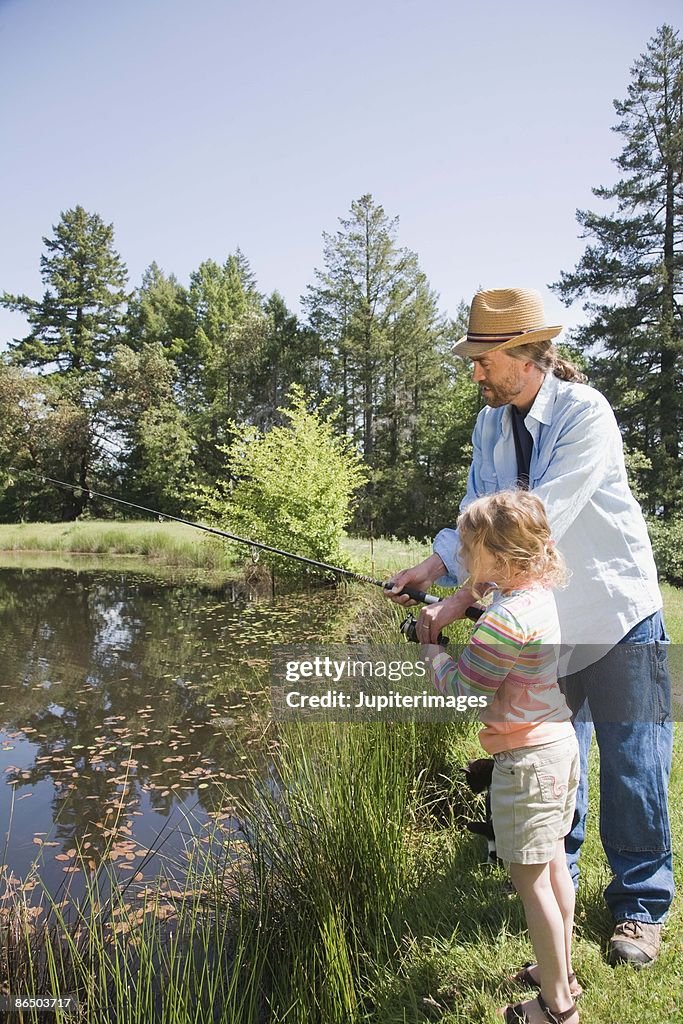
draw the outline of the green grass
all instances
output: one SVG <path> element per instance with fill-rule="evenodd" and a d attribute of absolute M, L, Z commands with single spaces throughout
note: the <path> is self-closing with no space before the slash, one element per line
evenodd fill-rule
<path fill-rule="evenodd" d="M 283 729 L 276 773 L 250 800 L 246 844 L 234 852 L 241 869 L 226 870 L 226 861 L 197 859 L 184 894 L 172 896 L 173 916 L 169 923 L 158 911 L 170 902 L 162 892 L 150 893 L 138 907 L 117 896 L 93 916 L 84 917 L 76 934 L 54 915 L 51 935 L 23 942 L 22 970 L 10 973 L 13 990 L 78 990 L 84 1006 L 83 1020 L 105 1020 L 104 1006 L 120 1024 L 156 1021 L 185 1024 L 214 1020 L 231 1024 L 400 1024 L 441 1020 L 444 1024 L 496 1022 L 495 1010 L 506 998 L 501 979 L 531 956 L 521 905 L 508 889 L 503 871 L 482 867 L 483 846 L 458 824 L 457 809 L 466 801 L 456 768 L 478 750 L 474 730 L 463 725 L 321 725 Z M 576 966 L 586 991 L 580 1010 L 586 1024 L 642 1024 L 643 1020 L 674 1021 L 683 1001 L 681 903 L 676 902 L 660 960 L 646 972 L 607 968 L 603 956 L 611 926 L 600 895 L 608 876 L 593 823 L 586 845 L 576 931 Z M 681 772 L 671 784 L 675 845 L 683 839 Z M 676 754 L 683 752 L 679 728 Z"/>
<path fill-rule="evenodd" d="M 97 555 L 127 555 L 176 566 L 196 568 L 226 569 L 248 549 L 200 533 L 188 526 L 176 523 L 128 522 L 86 520 L 72 523 L 30 523 L 14 525 L 0 525 L 0 552 L 52 552 Z"/>
<path fill-rule="evenodd" d="M 661 584 L 664 606 L 664 613 L 667 630 L 673 644 L 683 644 L 683 589 L 677 588 L 667 584 Z"/>
<path fill-rule="evenodd" d="M 415 922 L 407 921 L 401 964 L 387 968 L 376 1018 L 384 1024 L 439 1020 L 446 1024 L 497 1021 L 496 1010 L 512 994 L 499 987 L 503 978 L 533 957 L 519 901 L 505 889 L 503 872 L 482 868 L 476 839 L 464 841 L 457 827 L 442 834 L 432 833 L 428 843 L 431 855 L 426 883 L 420 896 Z M 641 1024 L 645 1021 L 683 1021 L 683 908 L 677 895 L 665 931 L 665 942 L 658 961 L 646 971 L 637 972 L 625 965 L 614 970 L 606 965 L 604 956 L 612 924 L 601 894 L 611 877 L 599 839 L 597 802 L 599 762 L 595 747 L 591 761 L 591 810 L 588 833 L 582 856 L 582 877 L 576 916 L 575 966 L 586 991 L 580 1007 L 582 1021 L 591 1024 Z M 670 807 L 674 851 L 680 850 L 683 843 L 683 724 L 675 724 L 675 745 L 670 794 Z M 669 586 L 662 587 L 667 625 L 673 644 L 683 644 L 683 591 Z M 458 739 L 451 754 L 457 762 L 467 759 L 467 743 Z M 678 893 L 683 885 L 683 872 L 679 855 L 675 852 L 674 865 Z"/>
<path fill-rule="evenodd" d="M 49 553 L 91 555 L 132 556 L 170 565 L 216 569 L 226 568 L 247 558 L 249 550 L 246 546 L 203 535 L 191 527 L 173 522 L 85 520 L 71 523 L 42 523 L 0 524 L 0 553 Z M 383 538 L 373 541 L 356 538 L 344 538 L 343 550 L 363 572 L 374 571 L 381 575 L 409 565 L 429 554 L 430 545 L 412 539 L 406 542 Z"/>
<path fill-rule="evenodd" d="M 430 877 L 429 888 L 434 890 L 435 913 L 413 937 L 401 971 L 389 971 L 386 981 L 387 998 L 378 1018 L 386 1024 L 430 1019 L 431 999 L 442 1009 L 436 1015 L 446 1024 L 458 1022 L 495 1022 L 497 1008 L 513 995 L 500 986 L 503 979 L 533 957 L 518 899 L 505 891 L 502 872 L 483 869 L 473 855 L 474 840 L 470 846 L 458 846 L 453 835 L 441 841 L 441 878 Z M 641 1024 L 645 1021 L 680 1021 L 683 1002 L 683 916 L 679 897 L 675 902 L 667 927 L 661 956 L 651 968 L 639 973 L 626 966 L 614 970 L 606 965 L 604 955 L 613 924 L 601 897 L 609 876 L 597 832 L 597 809 L 593 798 L 591 824 L 582 857 L 582 876 L 575 928 L 575 967 L 586 992 L 580 1004 L 581 1019 L 588 1024 Z M 674 849 L 680 849 L 683 836 L 683 781 L 679 770 L 672 779 L 671 800 Z M 683 753 L 681 726 L 677 726 L 675 759 Z M 597 789 L 597 758 L 590 769 L 593 794 Z M 683 882 L 680 861 L 676 859 L 676 878 L 679 889 Z"/>
<path fill-rule="evenodd" d="M 431 553 L 431 544 L 411 538 L 405 541 L 395 539 L 381 538 L 371 541 L 365 538 L 349 538 L 344 539 L 343 546 L 344 550 L 356 565 L 369 574 L 374 569 L 379 575 L 410 566 L 423 559 Z"/>
<path fill-rule="evenodd" d="M 192 866 L 185 892 L 169 898 L 161 889 L 148 893 L 141 905 L 120 894 L 72 926 L 54 909 L 49 930 L 17 927 L 16 915 L 3 929 L 4 971 L 15 991 L 77 988 L 83 1001 L 83 1020 L 105 1019 L 103 1007 L 121 1024 L 226 1022 L 244 1024 L 407 1024 L 439 1020 L 446 1024 L 495 1024 L 497 1007 L 508 999 L 501 980 L 532 956 L 520 903 L 507 886 L 504 871 L 483 867 L 483 841 L 466 832 L 459 821 L 462 809 L 474 802 L 461 783 L 457 768 L 480 751 L 474 727 L 465 723 L 425 724 L 408 723 L 289 725 L 281 728 L 271 777 L 257 785 L 243 809 L 246 833 L 239 839 L 218 837 L 227 855 L 206 857 L 195 844 L 189 850 Z M 608 968 L 603 958 L 612 926 L 601 896 L 609 877 L 597 831 L 597 761 L 592 758 L 592 815 L 584 852 L 576 929 L 576 967 L 586 991 L 580 1007 L 584 1024 L 638 1024 L 683 1020 L 683 913 L 680 897 L 674 902 L 660 959 L 645 972 Z M 394 641 L 398 610 L 368 587 L 361 628 L 376 642 Z M 683 727 L 678 723 L 670 800 L 675 851 L 683 841 Z M 664 587 L 665 610 L 672 640 L 683 644 L 683 591 Z M 396 552 L 398 565 L 414 561 L 410 548 Z M 679 856 L 674 864 L 679 891 L 683 881 Z M 388 569 L 393 547 L 380 552 Z"/>

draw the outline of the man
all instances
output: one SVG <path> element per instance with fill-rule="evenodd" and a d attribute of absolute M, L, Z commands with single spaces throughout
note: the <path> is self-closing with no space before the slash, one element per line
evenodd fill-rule
<path fill-rule="evenodd" d="M 584 837 L 587 808 L 587 758 L 594 727 L 600 753 L 600 828 L 602 843 L 614 876 L 604 894 L 615 921 L 608 957 L 610 963 L 629 962 L 639 967 L 651 963 L 659 952 L 661 927 L 674 895 L 667 792 L 672 753 L 671 688 L 657 575 L 645 522 L 628 486 L 620 432 L 609 404 L 551 344 L 562 328 L 546 325 L 541 294 L 524 288 L 480 291 L 471 304 L 468 334 L 455 345 L 455 352 L 473 360 L 473 376 L 487 405 L 478 414 L 473 435 L 473 458 L 461 511 L 477 497 L 512 487 L 528 487 L 544 502 L 555 540 L 572 573 L 568 587 L 556 593 L 563 642 L 572 652 L 561 684 L 572 709 L 581 751 L 582 776 L 573 828 L 566 840 L 568 862 L 576 885 L 578 881 L 578 855 Z M 416 630 L 421 643 L 435 643 L 440 630 L 460 617 L 473 600 L 460 559 L 457 530 L 444 529 L 435 537 L 432 556 L 395 576 L 391 598 L 401 604 L 411 603 L 399 590 L 405 585 L 427 590 L 432 583 L 461 587 L 454 595 L 421 611 Z"/>

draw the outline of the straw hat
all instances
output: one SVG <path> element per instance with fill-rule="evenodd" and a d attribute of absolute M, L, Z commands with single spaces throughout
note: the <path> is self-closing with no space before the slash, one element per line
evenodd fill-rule
<path fill-rule="evenodd" d="M 505 288 L 479 291 L 474 297 L 471 305 L 467 335 L 456 343 L 453 350 L 457 355 L 473 358 L 485 353 L 529 343 L 549 340 L 557 336 L 562 330 L 562 326 L 546 326 L 542 296 L 534 289 Z"/>

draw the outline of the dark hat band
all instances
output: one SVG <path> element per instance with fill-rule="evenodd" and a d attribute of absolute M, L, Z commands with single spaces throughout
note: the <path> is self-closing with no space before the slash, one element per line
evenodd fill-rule
<path fill-rule="evenodd" d="M 528 331 L 516 331 L 516 332 L 497 334 L 477 334 L 468 332 L 467 337 L 467 342 L 480 343 L 503 342 L 530 332 Z"/>

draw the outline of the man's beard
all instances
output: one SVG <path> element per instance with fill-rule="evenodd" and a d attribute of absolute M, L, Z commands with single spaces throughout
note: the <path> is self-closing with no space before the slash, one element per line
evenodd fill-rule
<path fill-rule="evenodd" d="M 511 403 L 519 394 L 522 390 L 517 381 L 510 378 L 495 386 L 489 385 L 484 386 L 480 385 L 480 392 L 486 404 L 493 408 L 497 408 Z"/>

